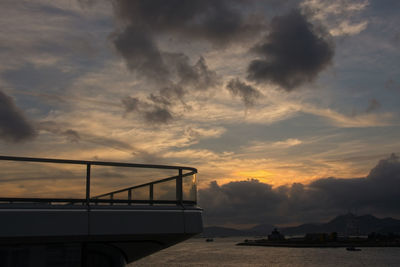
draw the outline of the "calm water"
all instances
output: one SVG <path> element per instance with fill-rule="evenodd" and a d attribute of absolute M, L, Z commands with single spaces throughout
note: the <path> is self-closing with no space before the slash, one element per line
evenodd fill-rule
<path fill-rule="evenodd" d="M 144 266 L 334 266 L 338 267 L 349 266 L 400 266 L 400 248 L 362 248 L 362 251 L 354 252 L 345 251 L 345 248 L 285 248 L 235 246 L 236 243 L 246 238 L 217 238 L 212 242 L 207 242 L 203 239 L 192 239 L 169 248 L 149 256 L 129 265 L 129 267 Z"/>

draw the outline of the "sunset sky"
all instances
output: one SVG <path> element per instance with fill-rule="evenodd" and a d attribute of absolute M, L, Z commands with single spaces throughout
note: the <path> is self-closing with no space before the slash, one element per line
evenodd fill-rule
<path fill-rule="evenodd" d="M 0 6 L 0 154 L 6 155 L 181 165 L 197 167 L 202 195 L 230 197 L 222 191 L 230 186 L 246 189 L 267 187 L 270 191 L 290 198 L 294 183 L 311 194 L 313 185 L 329 181 L 322 178 L 372 179 L 370 172 L 381 160 L 387 160 L 376 168 L 383 172 L 387 166 L 394 166 L 398 180 L 400 167 L 397 156 L 400 152 L 400 0 L 382 0 L 226 1 L 204 0 L 139 1 L 43 0 L 28 1 L 2 0 Z M 216 212 L 208 223 L 223 224 L 257 223 L 269 219 L 275 223 L 301 222 L 310 214 L 305 214 L 285 220 L 280 217 L 264 217 L 248 222 L 231 214 L 225 222 L 219 219 Z M 315 218 L 322 219 L 347 208 L 343 205 L 327 212 L 313 213 Z M 400 215 L 398 207 L 380 212 L 385 215 Z M 216 204 L 205 201 L 204 205 L 218 211 Z M 368 208 L 354 204 L 351 208 Z"/>

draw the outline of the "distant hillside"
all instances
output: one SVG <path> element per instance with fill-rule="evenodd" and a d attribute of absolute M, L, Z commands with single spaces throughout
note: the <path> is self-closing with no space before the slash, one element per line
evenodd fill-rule
<path fill-rule="evenodd" d="M 222 237 L 241 236 L 245 236 L 248 234 L 244 231 L 243 231 L 231 228 L 220 227 L 214 226 L 210 226 L 212 227 L 204 227 L 203 233 L 202 236 L 205 237 Z"/>
<path fill-rule="evenodd" d="M 285 235 L 303 235 L 307 233 L 320 233 L 324 232 L 328 233 L 332 232 L 336 232 L 340 234 L 359 234 L 366 235 L 372 232 L 381 233 L 396 233 L 400 234 L 400 221 L 392 218 L 385 218 L 381 219 L 371 215 L 356 216 L 356 215 L 349 213 L 347 214 L 338 216 L 326 223 L 308 223 L 293 227 L 278 228 L 280 232 Z M 261 224 L 249 229 L 240 230 L 231 228 L 213 226 L 204 228 L 203 235 L 205 237 L 218 237 L 241 236 L 264 236 L 269 235 L 275 226 L 268 224 Z"/>
<path fill-rule="evenodd" d="M 337 217 L 326 223 L 319 224 L 317 223 L 304 224 L 294 227 L 288 227 L 279 229 L 283 234 L 288 235 L 300 235 L 308 233 L 325 232 L 337 232 L 343 234 L 368 234 L 372 232 L 381 233 L 400 233 L 400 221 L 392 218 L 385 218 L 381 219 L 370 215 L 357 216 L 353 214 L 349 213 L 349 214 L 337 216 Z"/>
<path fill-rule="evenodd" d="M 275 227 L 275 226 L 268 224 L 259 224 L 261 225 L 257 225 L 249 229 L 245 229 L 247 230 L 245 231 L 249 233 L 249 235 L 260 236 L 265 236 L 271 233 L 271 232 Z"/>
<path fill-rule="evenodd" d="M 261 224 L 254 227 L 247 229 L 240 230 L 231 228 L 213 226 L 209 227 L 204 227 L 203 233 L 202 236 L 207 237 L 218 237 L 239 236 L 265 236 L 270 233 L 273 229 L 274 227 L 273 225 L 265 224 Z"/>

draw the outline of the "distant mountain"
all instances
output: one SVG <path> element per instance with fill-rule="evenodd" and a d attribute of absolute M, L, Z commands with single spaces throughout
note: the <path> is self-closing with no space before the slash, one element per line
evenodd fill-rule
<path fill-rule="evenodd" d="M 309 224 L 304 224 L 297 226 L 292 227 L 278 228 L 281 233 L 285 235 L 303 235 L 307 233 L 312 233 L 325 232 L 321 224 L 315 223 L 307 223 Z"/>
<path fill-rule="evenodd" d="M 265 235 L 270 234 L 274 227 L 273 225 L 265 224 L 261 224 L 254 227 L 247 229 L 240 230 L 231 228 L 222 227 L 214 226 L 208 227 L 204 227 L 203 233 L 202 236 L 205 237 L 218 237 L 239 236 L 267 236 Z"/>
<path fill-rule="evenodd" d="M 381 219 L 370 215 L 357 216 L 353 214 L 349 213 L 347 214 L 338 216 L 330 221 L 326 223 L 316 223 L 304 224 L 294 227 L 288 227 L 278 229 L 285 235 L 302 235 L 308 233 L 327 232 L 325 233 L 333 232 L 337 232 L 341 234 L 368 234 L 372 232 L 381 233 L 400 233 L 400 221 L 392 218 L 385 218 Z"/>
<path fill-rule="evenodd" d="M 271 232 L 275 227 L 275 226 L 268 224 L 259 224 L 261 225 L 257 225 L 249 229 L 244 230 L 249 233 L 249 236 L 253 236 L 251 235 L 258 236 L 265 236 L 271 233 Z"/>
<path fill-rule="evenodd" d="M 210 227 L 204 227 L 202 236 L 205 237 L 223 237 L 242 236 L 247 236 L 247 232 L 231 228 L 212 226 Z"/>
<path fill-rule="evenodd" d="M 351 213 L 338 216 L 326 223 L 308 223 L 293 227 L 278 228 L 280 232 L 285 235 L 303 235 L 307 233 L 327 233 L 336 232 L 340 234 L 359 234 L 366 235 L 373 232 L 378 233 L 396 233 L 400 234 L 400 221 L 392 218 L 385 218 L 381 219 L 371 215 L 357 216 Z M 271 232 L 275 227 L 269 224 L 260 224 L 248 229 L 241 230 L 230 228 L 213 226 L 209 227 L 205 227 L 202 235 L 205 237 L 218 237 L 241 236 L 265 236 L 271 233 Z"/>

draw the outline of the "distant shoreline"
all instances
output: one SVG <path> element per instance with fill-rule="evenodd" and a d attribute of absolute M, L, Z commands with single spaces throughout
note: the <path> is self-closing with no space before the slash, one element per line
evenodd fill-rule
<path fill-rule="evenodd" d="M 400 242 L 327 242 L 315 243 L 305 242 L 275 241 L 259 240 L 261 241 L 254 240 L 250 240 L 246 242 L 242 242 L 235 244 L 238 246 L 256 246 L 279 247 L 289 247 L 312 248 L 326 248 L 347 247 L 400 247 Z"/>

